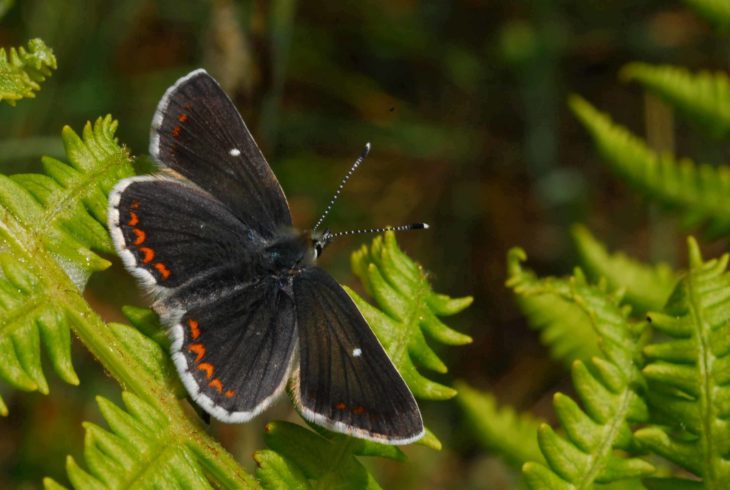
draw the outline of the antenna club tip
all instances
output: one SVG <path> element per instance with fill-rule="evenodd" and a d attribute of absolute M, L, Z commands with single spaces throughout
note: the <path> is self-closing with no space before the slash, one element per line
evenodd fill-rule
<path fill-rule="evenodd" d="M 422 229 L 429 229 L 430 227 L 431 226 L 427 223 L 422 223 Z"/>

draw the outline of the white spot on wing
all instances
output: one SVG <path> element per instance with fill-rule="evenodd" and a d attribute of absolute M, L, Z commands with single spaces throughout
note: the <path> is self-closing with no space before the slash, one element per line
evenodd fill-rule
<path fill-rule="evenodd" d="M 362 353 L 362 351 L 359 347 L 354 349 L 353 348 L 352 355 L 355 357 L 360 357 Z"/>
<path fill-rule="evenodd" d="M 234 157 L 237 157 L 241 155 L 241 151 L 239 149 L 235 148 L 234 148 L 230 150 L 229 149 L 229 154 Z"/>

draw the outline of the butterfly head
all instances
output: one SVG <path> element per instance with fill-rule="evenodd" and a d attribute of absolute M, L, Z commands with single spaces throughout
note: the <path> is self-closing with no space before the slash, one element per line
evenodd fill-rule
<path fill-rule="evenodd" d="M 328 244 L 332 242 L 334 236 L 330 230 L 328 228 L 322 232 L 316 231 L 311 232 L 311 241 L 315 260 L 319 257 Z"/>

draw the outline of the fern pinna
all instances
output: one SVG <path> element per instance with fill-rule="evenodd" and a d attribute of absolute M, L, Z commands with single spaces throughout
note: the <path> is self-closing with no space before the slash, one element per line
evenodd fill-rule
<path fill-rule="evenodd" d="M 682 488 L 697 488 L 718 489 L 730 487 L 730 440 L 728 436 L 728 419 L 730 415 L 730 314 L 730 274 L 727 270 L 729 255 L 725 254 L 721 258 L 704 261 L 695 239 L 688 240 L 689 252 L 689 270 L 672 295 L 664 311 L 648 314 L 653 328 L 664 336 L 643 349 L 648 362 L 642 371 L 649 388 L 647 395 L 655 425 L 641 429 L 634 435 L 642 445 L 701 478 L 703 483 L 684 479 Z M 666 481 L 652 480 L 655 487 Z M 667 480 L 678 485 L 679 481 Z"/>
<path fill-rule="evenodd" d="M 572 227 L 572 237 L 582 266 L 591 279 L 596 281 L 605 280 L 611 290 L 623 290 L 622 301 L 632 306 L 632 316 L 638 317 L 651 310 L 657 310 L 662 308 L 678 281 L 678 275 L 667 263 L 651 264 L 645 264 L 620 252 L 610 253 L 607 249 L 585 226 L 576 225 Z"/>
<path fill-rule="evenodd" d="M 524 271 L 521 264 L 526 255 L 519 249 L 513 249 L 509 254 L 508 265 L 510 278 L 508 284 L 519 295 L 553 294 L 571 301 L 583 309 L 600 339 L 601 356 L 586 362 L 576 360 L 572 367 L 574 385 L 583 404 L 583 409 L 568 396 L 558 393 L 554 397 L 554 408 L 566 436 L 559 436 L 547 423 L 541 426 L 538 433 L 539 444 L 548 466 L 537 463 L 526 463 L 523 469 L 528 485 L 532 488 L 587 488 L 596 483 L 604 483 L 646 475 L 653 472 L 653 466 L 642 459 L 622 456 L 619 451 L 631 450 L 633 445 L 631 424 L 646 421 L 648 413 L 645 403 L 637 391 L 642 382 L 640 370 L 642 324 L 632 323 L 628 318 L 630 309 L 620 304 L 620 295 L 607 293 L 606 288 L 589 284 L 580 271 L 568 279 L 537 279 L 532 273 Z"/>
<path fill-rule="evenodd" d="M 85 127 L 82 139 L 68 127 L 63 130 L 63 137 L 70 163 L 65 163 L 48 157 L 42 160 L 47 174 L 21 174 L 10 177 L 0 176 L 1 234 L 3 249 L 0 259 L 2 273 L 0 279 L 0 312 L 4 320 L 0 332 L 1 378 L 20 389 L 47 392 L 48 388 L 41 366 L 40 343 L 44 343 L 52 365 L 61 378 L 74 385 L 79 382 L 71 364 L 69 329 L 78 327 L 83 310 L 74 307 L 82 299 L 80 293 L 91 273 L 106 268 L 110 263 L 90 250 L 109 251 L 109 238 L 101 221 L 106 213 L 105 193 L 117 179 L 129 173 L 131 168 L 127 154 L 112 139 L 117 125 L 109 116 Z"/>
<path fill-rule="evenodd" d="M 57 62 L 52 50 L 40 39 L 31 39 L 26 47 L 12 48 L 8 49 L 0 48 L 0 101 L 4 101 L 13 106 L 19 100 L 25 98 L 32 98 L 40 88 L 40 83 L 50 76 L 52 70 L 57 69 Z"/>

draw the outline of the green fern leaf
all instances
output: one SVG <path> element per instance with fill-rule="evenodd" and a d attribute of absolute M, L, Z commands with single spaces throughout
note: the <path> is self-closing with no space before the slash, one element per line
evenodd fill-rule
<path fill-rule="evenodd" d="M 644 63 L 630 63 L 621 70 L 621 77 L 625 80 L 638 82 L 686 115 L 705 127 L 715 136 L 724 136 L 730 129 L 730 81 L 725 73 L 719 72 L 701 72 L 695 75 L 684 68 L 669 65 L 657 66 Z M 730 4 L 724 2 L 726 6 Z"/>
<path fill-rule="evenodd" d="M 508 254 L 507 264 L 509 277 L 507 284 L 515 293 L 518 307 L 527 318 L 529 326 L 540 333 L 540 341 L 548 347 L 552 358 L 570 367 L 575 360 L 588 360 L 601 353 L 598 346 L 599 338 L 592 326 L 590 319 L 584 310 L 571 301 L 564 299 L 559 295 L 548 292 L 541 294 L 523 294 L 524 290 L 519 287 L 522 283 L 537 281 L 536 276 L 531 271 L 523 269 L 520 265 L 523 256 L 521 251 L 515 249 Z"/>
<path fill-rule="evenodd" d="M 541 422 L 526 414 L 520 414 L 509 408 L 498 408 L 496 400 L 491 394 L 478 391 L 464 383 L 457 384 L 459 395 L 456 399 L 466 416 L 468 426 L 474 431 L 474 435 L 484 447 L 501 455 L 509 462 L 518 467 L 529 461 L 545 462 L 537 442 L 538 428 Z"/>
<path fill-rule="evenodd" d="M 312 488 L 310 481 L 316 482 L 316 488 L 334 488 L 375 489 L 380 488 L 372 476 L 358 460 L 356 456 L 380 456 L 403 461 L 405 457 L 397 447 L 372 442 L 323 431 L 319 434 L 298 425 L 281 421 L 267 423 L 265 430 L 265 442 L 270 449 L 256 452 L 254 458 L 258 465 L 257 476 L 266 489 Z"/>
<path fill-rule="evenodd" d="M 511 277 L 509 283 L 520 295 L 552 294 L 574 303 L 586 312 L 600 341 L 601 357 L 595 357 L 588 363 L 578 360 L 574 362 L 572 372 L 575 388 L 584 408 L 567 396 L 557 392 L 554 398 L 555 412 L 566 435 L 560 436 L 548 424 L 543 424 L 538 431 L 538 441 L 547 465 L 534 462 L 526 463 L 522 470 L 530 488 L 588 488 L 597 483 L 606 483 L 648 475 L 654 471 L 653 466 L 644 460 L 626 456 L 623 452 L 634 448 L 630 424 L 644 422 L 648 415 L 646 406 L 636 391 L 642 380 L 639 370 L 642 326 L 628 322 L 629 308 L 621 305 L 621 295 L 607 292 L 606 287 L 590 285 L 580 273 L 569 279 L 548 278 L 539 280 L 532 274 L 520 273 L 524 252 L 514 248 L 509 254 Z"/>
<path fill-rule="evenodd" d="M 667 264 L 661 263 L 654 266 L 643 264 L 621 253 L 609 254 L 605 246 L 596 239 L 586 227 L 578 225 L 572 228 L 573 239 L 584 267 L 595 281 L 605 277 L 611 289 L 624 291 L 624 300 L 633 307 L 638 314 L 642 314 L 649 310 L 662 309 L 679 278 Z"/>
<path fill-rule="evenodd" d="M 51 49 L 40 39 L 33 39 L 28 42 L 28 49 L 23 47 L 6 49 L 0 47 L 0 100 L 14 106 L 17 100 L 34 97 L 36 91 L 40 90 L 40 83 L 50 76 L 52 70 L 57 68 L 56 59 Z"/>
<path fill-rule="evenodd" d="M 67 126 L 62 135 L 70 162 L 65 163 L 49 158 L 42 159 L 47 175 L 23 174 L 8 177 L 0 175 L 0 320 L 0 378 L 19 389 L 48 393 L 48 385 L 41 367 L 40 346 L 42 342 L 56 373 L 68 383 L 75 384 L 79 382 L 71 364 L 69 303 L 62 299 L 68 290 L 79 292 L 92 272 L 106 268 L 110 264 L 90 250 L 110 251 L 109 239 L 104 226 L 106 210 L 106 192 L 118 179 L 131 173 L 131 166 L 127 152 L 115 144 L 114 133 L 117 123 L 107 117 L 85 127 L 82 139 Z"/>
<path fill-rule="evenodd" d="M 663 313 L 651 313 L 650 319 L 655 329 L 664 334 L 669 340 L 645 346 L 644 353 L 649 361 L 642 371 L 649 384 L 648 398 L 652 411 L 653 420 L 662 425 L 638 430 L 635 437 L 646 447 L 702 478 L 706 489 L 724 489 L 730 486 L 730 442 L 727 423 L 730 388 L 728 380 L 730 361 L 730 278 L 727 268 L 729 258 L 727 254 L 716 260 L 704 261 L 696 242 L 691 237 L 688 241 L 690 270 L 673 293 Z"/>
<path fill-rule="evenodd" d="M 688 5 L 693 8 L 711 22 L 726 28 L 730 25 L 730 4 L 725 0 L 684 0 Z"/>
<path fill-rule="evenodd" d="M 73 457 L 69 456 L 66 463 L 67 474 L 74 489 L 160 488 L 181 489 L 199 489 L 214 488 L 209 482 L 193 449 L 184 444 L 167 417 L 157 409 L 129 392 L 122 393 L 126 410 L 101 397 L 96 398 L 100 409 L 111 430 L 106 430 L 93 423 L 84 423 L 86 432 L 84 453 L 87 469 L 82 468 Z M 47 490 L 58 487 L 58 483 L 48 478 L 43 481 Z"/>
<path fill-rule="evenodd" d="M 653 198 L 664 204 L 684 210 L 686 219 L 694 224 L 700 221 L 709 221 L 708 233 L 713 235 L 730 233 L 730 170 L 726 167 L 713 167 L 709 165 L 697 165 L 686 158 L 678 162 L 671 155 L 658 155 L 646 146 L 646 144 L 623 128 L 614 124 L 607 115 L 598 111 L 582 98 L 573 96 L 570 101 L 571 108 L 592 135 L 600 153 L 615 172 L 624 178 L 649 197 Z"/>

